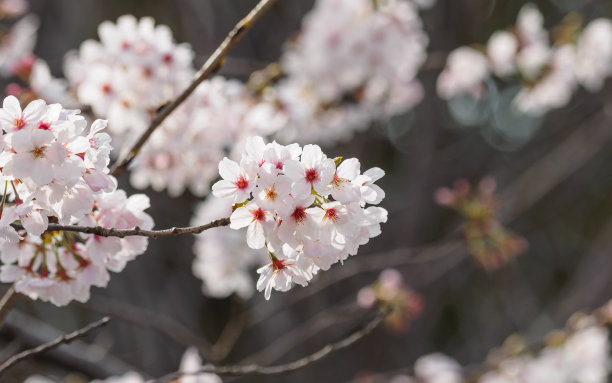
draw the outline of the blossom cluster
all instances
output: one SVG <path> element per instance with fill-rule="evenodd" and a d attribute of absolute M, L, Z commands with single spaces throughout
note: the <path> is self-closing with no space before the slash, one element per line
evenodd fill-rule
<path fill-rule="evenodd" d="M 280 60 L 284 78 L 263 92 L 263 99 L 276 105 L 284 123 L 279 129 L 278 137 L 285 141 L 301 141 L 316 142 L 345 140 L 351 137 L 356 130 L 365 130 L 373 120 L 384 119 L 407 110 L 422 100 L 422 87 L 415 77 L 426 56 L 427 36 L 424 32 L 418 13 L 418 4 L 404 0 L 373 1 L 369 0 L 319 0 L 304 19 L 301 31 L 296 40 L 290 43 Z"/>
<path fill-rule="evenodd" d="M 76 111 L 67 110 L 58 104 L 47 105 L 43 100 L 34 100 L 22 110 L 17 98 L 10 96 L 4 100 L 0 113 L 0 128 L 5 132 L 0 138 L 0 163 L 4 192 L 0 209 L 0 258 L 3 264 L 0 270 L 0 281 L 15 282 L 16 290 L 35 299 L 49 300 L 57 305 L 64 305 L 72 299 L 83 301 L 88 299 L 90 285 L 105 286 L 109 278 L 107 270 L 120 271 L 127 262 L 146 249 L 146 239 L 99 238 L 91 235 L 78 236 L 72 233 L 46 232 L 50 221 L 62 224 L 77 224 L 121 229 L 134 227 L 151 228 L 154 222 L 143 210 L 148 208 L 148 197 L 136 194 L 128 199 L 123 191 L 117 189 L 117 182 L 108 172 L 109 154 L 112 149 L 109 135 L 103 132 L 107 123 L 102 120 L 95 120 L 87 131 L 87 121 Z M 10 224 L 20 221 L 23 229 L 18 230 Z"/>
<path fill-rule="evenodd" d="M 526 347 L 518 347 L 520 352 L 516 352 L 516 345 L 496 350 L 490 354 L 488 364 L 474 377 L 474 367 L 469 375 L 457 361 L 440 353 L 435 353 L 418 358 L 414 366 L 416 380 L 406 375 L 396 375 L 388 381 L 396 383 L 411 383 L 416 381 L 426 383 L 465 383 L 469 382 L 486 383 L 530 383 L 553 382 L 606 383 L 612 366 L 610 358 L 609 330 L 597 322 L 595 317 L 587 316 L 578 320 L 571 330 L 550 334 L 548 344 L 540 350 L 531 350 Z"/>
<path fill-rule="evenodd" d="M 150 120 L 151 116 L 159 106 L 177 96 L 188 84 L 194 73 L 192 62 L 194 54 L 188 44 L 175 44 L 169 27 L 161 25 L 156 26 L 152 18 L 146 17 L 139 20 L 130 15 L 120 16 L 116 24 L 106 21 L 99 25 L 98 30 L 100 41 L 90 40 L 83 42 L 78 52 L 68 54 L 65 65 L 65 74 L 79 101 L 85 105 L 89 105 L 97 116 L 102 116 L 109 120 L 109 130 L 117 137 L 129 140 L 136 134 L 142 132 Z"/>
<path fill-rule="evenodd" d="M 551 43 L 548 31 L 543 26 L 544 20 L 542 15 L 535 5 L 527 4 L 519 12 L 515 26 L 511 29 L 497 31 L 492 34 L 485 47 L 461 47 L 450 53 L 444 70 L 439 76 L 437 85 L 440 98 L 449 99 L 463 95 L 479 98 L 486 97 L 488 90 L 487 80 L 493 75 L 505 80 L 514 77 L 519 81 L 520 87 L 514 98 L 513 104 L 518 111 L 535 116 L 566 105 L 579 84 L 591 92 L 600 91 L 606 78 L 612 75 L 612 20 L 604 18 L 599 18 L 592 21 L 582 29 L 575 14 L 568 15 L 562 24 L 557 28 L 554 41 Z"/>
<path fill-rule="evenodd" d="M 181 359 L 178 372 L 188 374 L 183 377 L 171 380 L 176 383 L 221 383 L 222 381 L 220 377 L 214 374 L 209 373 L 195 374 L 202 366 L 202 360 L 195 347 L 191 347 L 186 350 Z M 104 380 L 96 379 L 89 383 L 144 383 L 149 381 L 137 372 L 131 371 L 120 376 L 110 377 Z M 39 375 L 34 375 L 27 378 L 23 383 L 55 383 L 55 380 L 51 380 Z"/>
<path fill-rule="evenodd" d="M 281 142 L 300 140 L 312 142 L 331 142 L 348 138 L 357 130 L 363 130 L 372 122 L 407 110 L 422 99 L 422 89 L 415 77 L 425 58 L 427 41 L 418 13 L 418 8 L 432 6 L 432 0 L 332 0 L 319 0 L 306 18 L 301 32 L 280 58 L 281 79 L 268 82 L 255 89 L 247 84 L 218 76 L 201 84 L 192 96 L 165 121 L 142 150 L 142 154 L 131 166 L 131 183 L 138 188 L 152 187 L 156 190 L 166 189 L 173 196 L 187 189 L 199 196 L 206 196 L 216 163 L 226 154 L 233 159 L 240 158 L 236 150 L 251 135 L 272 135 Z M 84 105 L 90 105 L 94 114 L 109 120 L 109 130 L 123 146 L 131 142 L 130 137 L 144 130 L 157 108 L 173 98 L 186 87 L 195 70 L 191 61 L 194 55 L 187 44 L 175 44 L 167 26 L 155 26 L 150 18 L 136 19 L 132 16 L 121 16 L 116 23 L 105 22 L 99 26 L 100 42 L 89 40 L 83 43 L 78 53 L 66 56 L 65 74 L 69 81 L 68 92 L 62 90 L 62 82 L 49 76 L 42 63 L 33 68 L 32 82 L 38 80 L 31 86 L 54 101 L 66 103 L 73 97 Z"/>
<path fill-rule="evenodd" d="M 267 249 L 270 262 L 258 270 L 260 277 L 256 285 L 259 291 L 265 290 L 265 296 L 268 300 L 272 290 L 287 291 L 295 284 L 306 285 L 319 270 L 328 270 L 332 264 L 346 260 L 349 256 L 357 253 L 359 246 L 367 243 L 369 239 L 380 234 L 380 224 L 387 220 L 386 209 L 366 204 L 377 205 L 384 197 L 384 191 L 374 183 L 385 174 L 380 168 L 373 168 L 361 174 L 359 161 L 355 159 L 328 158 L 317 145 L 307 145 L 302 148 L 297 143 L 286 146 L 273 142 L 266 145 L 261 137 L 251 137 L 247 140 L 240 164 L 225 157 L 219 164 L 219 172 L 222 179 L 212 186 L 214 196 L 225 199 L 227 205 L 233 205 L 235 209 L 230 218 L 232 229 L 247 228 L 247 244 L 251 249 Z"/>

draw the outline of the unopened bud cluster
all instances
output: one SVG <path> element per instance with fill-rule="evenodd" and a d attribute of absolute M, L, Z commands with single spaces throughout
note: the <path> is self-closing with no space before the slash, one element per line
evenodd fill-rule
<path fill-rule="evenodd" d="M 499 207 L 494 195 L 496 184 L 491 178 L 485 178 L 478 185 L 477 190 L 472 190 L 470 184 L 465 180 L 461 179 L 455 182 L 453 189 L 445 188 L 438 189 L 435 196 L 436 200 L 440 205 L 448 207 L 456 211 L 463 216 L 466 221 L 464 228 L 464 232 L 470 254 L 487 270 L 493 270 L 501 267 L 515 257 L 523 253 L 527 247 L 527 240 L 503 227 L 496 217 Z"/>

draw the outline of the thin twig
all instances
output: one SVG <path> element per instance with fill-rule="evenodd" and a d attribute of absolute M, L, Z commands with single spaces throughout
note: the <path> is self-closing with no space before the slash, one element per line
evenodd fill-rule
<path fill-rule="evenodd" d="M 8 313 L 12 308 L 20 295 L 16 293 L 14 284 L 11 286 L 2 297 L 0 300 L 0 327 L 2 326 L 6 317 Z"/>
<path fill-rule="evenodd" d="M 121 175 L 127 168 L 131 162 L 138 154 L 140 150 L 152 134 L 173 111 L 189 97 L 200 84 L 218 70 L 223 64 L 225 57 L 230 50 L 268 9 L 276 0 L 261 0 L 249 13 L 249 14 L 237 23 L 218 47 L 203 65 L 196 74 L 194 79 L 190 85 L 172 102 L 162 107 L 153 118 L 148 128 L 138 139 L 126 155 L 116 162 L 111 170 L 111 174 L 115 176 Z"/>
<path fill-rule="evenodd" d="M 39 354 L 60 346 L 60 345 L 69 343 L 74 340 L 82 337 L 92 331 L 105 325 L 110 321 L 110 317 L 105 317 L 101 319 L 67 335 L 62 336 L 52 341 L 22 352 L 13 356 L 0 365 L 0 376 L 8 369 L 22 360 L 33 357 Z"/>
<path fill-rule="evenodd" d="M 38 357 L 44 357 L 44 361 L 51 363 L 68 371 L 77 371 L 91 378 L 96 378 L 100 379 L 120 375 L 128 371 L 135 371 L 143 376 L 148 377 L 145 373 L 135 366 L 130 364 L 114 355 L 105 342 L 97 343 L 91 343 L 84 339 L 76 339 L 71 342 L 69 347 L 59 347 L 48 351 Z M 3 339 L 12 339 L 17 340 L 23 345 L 17 350 L 10 353 L 3 352 L 4 356 L 0 358 L 0 362 L 4 361 L 21 350 L 32 348 L 64 335 L 66 332 L 55 327 L 45 320 L 34 317 L 19 310 L 15 309 L 7 319 L 0 334 Z M 0 381 L 5 382 L 1 376 Z"/>
<path fill-rule="evenodd" d="M 46 232 L 55 231 L 60 231 L 79 232 L 87 234 L 92 234 L 104 237 L 116 237 L 123 238 L 129 236 L 142 236 L 154 239 L 162 237 L 175 236 L 187 234 L 199 234 L 208 229 L 230 225 L 230 218 L 222 218 L 204 225 L 189 227 L 173 227 L 168 229 L 152 230 L 147 230 L 136 227 L 132 229 L 123 229 L 106 228 L 98 226 L 93 227 L 72 225 L 49 224 Z M 23 226 L 19 224 L 11 224 L 17 230 L 24 230 Z"/>
<path fill-rule="evenodd" d="M 380 310 L 375 317 L 358 330 L 338 342 L 332 343 L 313 353 L 304 357 L 289 363 L 272 366 L 262 366 L 254 364 L 246 365 L 222 366 L 206 365 L 202 367 L 197 371 L 188 373 L 182 372 L 175 372 L 152 381 L 152 383 L 165 383 L 184 376 L 191 376 L 206 373 L 213 373 L 219 375 L 245 375 L 249 374 L 268 375 L 280 374 L 290 372 L 302 368 L 322 359 L 334 352 L 348 347 L 369 334 L 380 324 L 389 312 L 389 310 Z"/>
<path fill-rule="evenodd" d="M 241 363 L 271 363 L 276 361 L 281 357 L 289 352 L 297 345 L 302 345 L 312 337 L 312 334 L 322 334 L 324 330 L 332 326 L 336 326 L 342 323 L 353 320 L 368 311 L 360 307 L 355 303 L 354 297 L 350 297 L 353 298 L 351 303 L 340 306 L 335 305 L 321 311 L 314 316 L 287 332 L 278 335 L 275 339 L 241 361 Z"/>

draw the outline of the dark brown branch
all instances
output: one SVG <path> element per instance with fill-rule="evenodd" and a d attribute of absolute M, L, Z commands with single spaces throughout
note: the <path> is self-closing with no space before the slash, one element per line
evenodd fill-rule
<path fill-rule="evenodd" d="M 191 376 L 206 373 L 213 373 L 219 375 L 246 375 L 250 374 L 267 375 L 272 375 L 290 372 L 307 366 L 324 358 L 334 352 L 348 347 L 369 334 L 380 324 L 389 312 L 389 310 L 380 310 L 377 315 L 362 327 L 345 338 L 337 342 L 329 344 L 317 351 L 304 357 L 289 363 L 272 366 L 262 366 L 254 364 L 246 365 L 223 366 L 205 365 L 197 371 L 192 373 L 176 372 L 167 375 L 152 381 L 154 383 L 165 383 L 184 376 Z"/>
<path fill-rule="evenodd" d="M 162 237 L 174 236 L 188 234 L 198 234 L 209 229 L 219 227 L 230 225 L 230 218 L 222 218 L 204 225 L 189 227 L 175 227 L 167 229 L 155 230 L 145 230 L 138 227 L 131 229 L 122 229 L 106 228 L 98 226 L 92 227 L 72 225 L 49 224 L 46 231 L 60 231 L 77 232 L 105 237 L 116 237 L 123 238 L 129 236 L 142 236 L 156 239 Z M 17 230 L 24 230 L 23 226 L 19 224 L 11 224 Z"/>
<path fill-rule="evenodd" d="M 55 348 L 63 344 L 67 344 L 74 340 L 82 337 L 92 331 L 105 325 L 110 321 L 110 317 L 105 317 L 101 319 L 69 334 L 60 337 L 52 341 L 22 352 L 13 356 L 0 365 L 0 375 L 2 375 L 5 371 L 19 362 L 25 359 L 33 357 L 39 354 Z"/>
<path fill-rule="evenodd" d="M 261 0 L 251 11 L 248 15 L 238 22 L 219 46 L 197 72 L 193 81 L 175 100 L 164 106 L 156 113 L 147 129 L 138 139 L 126 155 L 116 162 L 111 170 L 111 174 L 115 176 L 121 175 L 127 168 L 153 133 L 171 113 L 187 99 L 200 84 L 214 73 L 222 66 L 226 55 L 263 14 L 264 14 L 276 0 Z"/>

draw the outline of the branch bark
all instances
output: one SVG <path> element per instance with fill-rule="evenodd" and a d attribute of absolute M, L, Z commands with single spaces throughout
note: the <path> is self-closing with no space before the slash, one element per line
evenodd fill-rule
<path fill-rule="evenodd" d="M 208 78 L 222 66 L 226 55 L 255 23 L 273 4 L 276 0 L 261 0 L 245 17 L 236 24 L 219 46 L 197 72 L 193 81 L 175 100 L 164 106 L 156 113 L 147 129 L 142 134 L 126 155 L 116 162 L 111 170 L 111 174 L 117 177 L 127 170 L 127 168 L 153 133 L 171 113 L 187 99 L 202 82 Z"/>
<path fill-rule="evenodd" d="M 162 237 L 175 236 L 187 234 L 198 234 L 209 229 L 217 227 L 227 226 L 231 223 L 229 218 L 222 218 L 204 225 L 189 227 L 175 227 L 167 229 L 153 230 L 145 230 L 138 227 L 131 229 L 123 229 L 106 228 L 99 226 L 92 227 L 84 226 L 71 225 L 49 224 L 46 232 L 55 231 L 60 231 L 77 232 L 105 237 L 117 237 L 122 238 L 130 236 L 142 236 L 154 239 Z M 19 224 L 11 224 L 17 230 L 24 230 L 23 226 Z"/>

